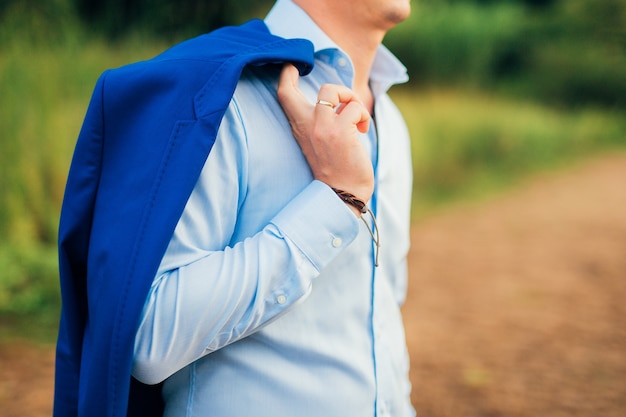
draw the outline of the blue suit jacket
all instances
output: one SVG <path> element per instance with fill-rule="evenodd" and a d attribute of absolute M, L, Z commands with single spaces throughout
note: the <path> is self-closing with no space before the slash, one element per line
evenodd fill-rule
<path fill-rule="evenodd" d="M 224 28 L 177 45 L 153 59 L 106 72 L 98 80 L 77 142 L 66 188 L 59 228 L 59 266 L 63 302 L 57 350 L 54 416 L 129 416 L 136 408 L 143 417 L 149 415 L 154 400 L 144 396 L 154 391 L 131 378 L 134 338 L 145 299 L 174 229 L 214 142 L 219 125 L 244 66 L 293 62 L 304 75 L 313 66 L 313 47 L 307 40 L 287 40 L 271 35 L 262 21 L 254 20 L 241 26 Z"/>

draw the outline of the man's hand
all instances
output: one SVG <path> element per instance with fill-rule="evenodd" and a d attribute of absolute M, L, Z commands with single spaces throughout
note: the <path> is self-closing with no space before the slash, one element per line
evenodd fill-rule
<path fill-rule="evenodd" d="M 358 198 L 366 202 L 371 198 L 374 186 L 374 174 L 371 161 L 359 139 L 359 132 L 366 133 L 369 127 L 370 116 L 366 109 L 358 99 L 353 91 L 344 86 L 331 84 L 323 85 L 318 94 L 318 104 L 314 105 L 309 102 L 298 87 L 299 73 L 293 65 L 286 65 L 282 71 L 278 86 L 278 99 L 289 121 L 294 135 L 302 150 L 315 178 L 334 188 L 338 188 L 353 194 Z"/>

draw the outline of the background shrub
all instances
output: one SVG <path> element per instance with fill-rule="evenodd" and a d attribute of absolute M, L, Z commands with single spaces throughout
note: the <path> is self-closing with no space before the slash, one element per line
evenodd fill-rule
<path fill-rule="evenodd" d="M 453 85 L 485 89 L 564 106 L 576 107 L 594 105 L 615 108 L 626 108 L 626 2 L 619 0 L 564 0 L 542 3 L 540 9 L 532 2 L 512 1 L 446 1 L 427 0 L 416 3 L 411 18 L 390 33 L 385 42 L 406 64 L 414 85 Z"/>
<path fill-rule="evenodd" d="M 626 94 L 626 3 L 622 0 L 423 0 L 415 3 L 412 17 L 390 33 L 385 42 L 405 62 L 413 79 L 409 85 L 392 91 L 409 124 L 413 140 L 415 208 L 418 214 L 455 200 L 501 188 L 540 169 L 559 165 L 589 154 L 626 147 L 626 122 L 623 117 Z M 40 317 L 49 328 L 57 317 L 59 302 L 56 263 L 57 226 L 63 191 L 74 144 L 96 79 L 104 69 L 152 57 L 176 41 L 213 29 L 213 25 L 236 24 L 252 16 L 263 16 L 273 0 L 247 0 L 220 2 L 181 0 L 0 0 L 0 177 L 0 326 L 16 317 Z"/>

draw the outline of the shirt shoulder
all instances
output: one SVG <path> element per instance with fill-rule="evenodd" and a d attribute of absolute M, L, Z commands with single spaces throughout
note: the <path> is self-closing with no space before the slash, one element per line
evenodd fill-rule
<path fill-rule="evenodd" d="M 259 67 L 255 66 L 247 66 L 242 72 L 231 101 L 231 105 L 229 111 L 235 110 L 242 123 L 252 123 L 258 128 L 267 121 L 284 117 L 283 112 L 277 98 L 277 87 L 281 69 L 281 65 L 274 65 L 270 64 Z"/>

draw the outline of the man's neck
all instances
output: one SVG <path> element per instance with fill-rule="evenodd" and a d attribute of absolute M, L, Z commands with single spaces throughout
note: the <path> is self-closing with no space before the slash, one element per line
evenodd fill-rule
<path fill-rule="evenodd" d="M 373 114 L 374 98 L 369 85 L 370 73 L 378 47 L 382 39 L 382 35 L 379 41 L 377 38 L 367 40 L 366 36 L 355 35 L 353 31 L 345 37 L 345 41 L 337 40 L 341 38 L 337 35 L 337 39 L 333 38 L 334 34 L 328 34 L 338 45 L 341 49 L 345 51 L 351 59 L 354 66 L 354 76 L 352 88 L 363 102 L 370 113 Z"/>
<path fill-rule="evenodd" d="M 372 113 L 374 100 L 369 85 L 370 73 L 377 50 L 386 34 L 383 30 L 371 28 L 345 18 L 345 13 L 338 13 L 331 2 L 316 1 L 314 4 L 307 0 L 294 0 L 315 22 L 350 58 L 354 67 L 353 89 Z"/>

